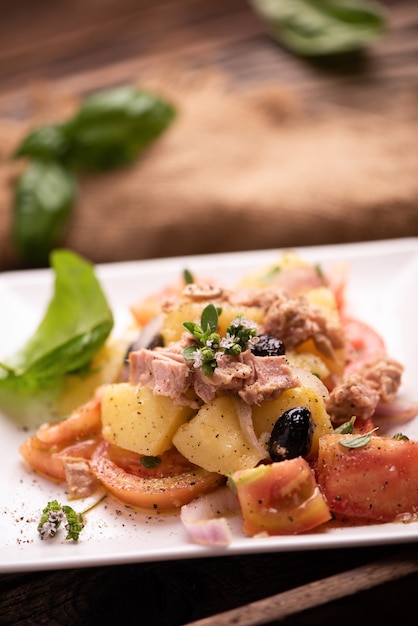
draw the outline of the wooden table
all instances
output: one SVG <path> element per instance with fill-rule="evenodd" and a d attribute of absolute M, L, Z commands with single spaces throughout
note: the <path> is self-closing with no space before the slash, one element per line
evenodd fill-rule
<path fill-rule="evenodd" d="M 278 74 L 312 107 L 324 108 L 331 103 L 371 110 L 390 106 L 393 91 L 417 98 L 418 91 L 418 7 L 415 2 L 386 2 L 391 8 L 391 31 L 371 53 L 360 58 L 347 58 L 337 71 L 333 62 L 302 62 L 280 48 L 267 37 L 264 25 L 242 0 L 225 0 L 218 2 L 192 0 L 132 1 L 73 0 L 71 4 L 58 0 L 42 2 L 3 3 L 0 28 L 0 113 L 11 118 L 21 118 L 28 114 L 34 85 L 53 80 L 55 90 L 83 93 L 146 73 L 175 57 L 190 72 L 218 66 L 228 76 L 231 88 L 238 89 L 270 79 Z M 0 576 L 0 624 L 53 625 L 124 623 L 161 626 L 177 626 L 364 565 L 372 561 L 407 555 L 417 560 L 416 545 L 388 546 L 212 558 L 184 561 L 160 562 L 57 571 L 26 572 Z M 316 597 L 318 606 L 288 617 L 281 623 L 298 626 L 319 624 L 390 623 L 415 624 L 418 573 L 411 574 L 320 606 L 320 593 Z"/>

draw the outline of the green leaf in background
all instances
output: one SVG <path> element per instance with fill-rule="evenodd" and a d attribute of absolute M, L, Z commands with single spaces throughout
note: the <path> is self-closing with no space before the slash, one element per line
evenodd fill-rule
<path fill-rule="evenodd" d="M 46 263 L 50 252 L 62 234 L 75 199 L 77 187 L 74 174 L 58 163 L 51 161 L 35 161 L 19 178 L 15 194 L 12 233 L 13 240 L 17 249 L 24 260 L 30 265 L 41 266 Z"/>
<path fill-rule="evenodd" d="M 48 160 L 63 161 L 68 153 L 70 145 L 70 141 L 65 128 L 63 125 L 45 125 L 36 128 L 26 136 L 18 147 L 14 154 L 14 158 L 24 157 L 31 158 L 35 160 Z"/>
<path fill-rule="evenodd" d="M 105 171 L 133 163 L 141 151 L 159 137 L 174 119 L 176 111 L 172 105 L 152 93 L 140 90 L 130 86 L 124 86 L 98 92 L 83 102 L 78 111 L 68 122 L 58 125 L 46 125 L 36 128 L 25 137 L 14 153 L 15 158 L 25 157 L 34 161 L 18 180 L 14 199 L 12 237 L 16 250 L 25 264 L 34 267 L 42 267 L 47 265 L 49 253 L 57 246 L 76 199 L 76 178 L 79 172 L 96 172 Z"/>
<path fill-rule="evenodd" d="M 355 51 L 362 48 L 385 32 L 386 20 L 383 7 L 380 3 L 367 0 L 249 0 L 256 12 L 268 22 L 273 37 L 291 51 L 301 56 L 311 56 L 332 55 Z"/>
<path fill-rule="evenodd" d="M 154 94 L 127 86 L 102 91 L 85 100 L 78 112 L 66 125 L 65 131 L 71 142 L 70 163 L 76 169 L 88 171 L 102 171 L 130 164 L 136 159 L 140 151 L 161 135 L 175 117 L 175 108 Z"/>
<path fill-rule="evenodd" d="M 105 342 L 113 326 L 113 316 L 101 287 L 95 275 L 93 266 L 87 261 L 73 252 L 63 249 L 54 251 L 51 255 L 51 266 L 55 273 L 54 293 L 43 318 L 34 334 L 20 350 L 6 363 L 0 363 L 0 389 L 41 389 L 68 374 L 76 372 L 88 366 L 93 357 Z"/>

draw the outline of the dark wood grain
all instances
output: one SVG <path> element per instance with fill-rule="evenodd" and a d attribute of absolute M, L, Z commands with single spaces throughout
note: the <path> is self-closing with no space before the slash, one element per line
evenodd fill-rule
<path fill-rule="evenodd" d="M 278 81 L 293 89 L 303 98 L 316 105 L 336 103 L 370 109 L 390 105 L 394 92 L 409 92 L 418 86 L 418 3 L 411 1 L 386 1 L 389 27 L 387 34 L 363 53 L 324 60 L 304 60 L 295 57 L 270 38 L 265 25 L 244 0 L 224 0 L 218 3 L 198 0 L 161 0 L 156 5 L 152 0 L 90 1 L 73 0 L 70 11 L 65 0 L 16 3 L 8 0 L 0 24 L 0 115 L 24 115 L 30 105 L 31 88 L 39 83 L 52 81 L 56 91 L 84 93 L 109 85 L 148 76 L 168 63 L 190 72 L 218 68 L 226 75 L 232 88 L 242 88 L 268 81 Z"/>
<path fill-rule="evenodd" d="M 136 623 L 141 625 L 177 626 L 269 596 L 367 563 L 373 560 L 393 557 L 400 549 L 391 546 L 381 548 L 285 553 L 213 558 L 171 562 L 136 564 L 131 565 L 9 575 L 0 576 L 0 624 L 53 625 L 71 626 L 76 624 Z M 372 623 L 394 623 L 402 616 L 402 623 L 408 626 L 416 623 L 416 617 L 411 611 L 415 600 L 418 575 L 412 575 L 337 601 L 310 609 L 301 614 L 289 616 L 282 622 L 287 626 L 300 626 L 337 623 L 341 626 L 359 622 L 359 616 Z M 416 547 L 410 546 L 410 550 L 416 554 Z"/>

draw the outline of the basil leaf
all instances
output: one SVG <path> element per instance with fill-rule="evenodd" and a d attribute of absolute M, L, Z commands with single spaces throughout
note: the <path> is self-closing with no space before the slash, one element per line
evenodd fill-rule
<path fill-rule="evenodd" d="M 14 158 L 26 157 L 38 160 L 53 160 L 60 161 L 64 159 L 69 150 L 69 140 L 64 126 L 54 125 L 45 125 L 37 128 L 27 135 L 14 153 Z"/>
<path fill-rule="evenodd" d="M 175 113 L 174 107 L 151 93 L 126 86 L 102 91 L 85 100 L 78 112 L 66 125 L 65 130 L 71 142 L 71 149 L 68 162 L 76 169 L 94 171 L 102 171 L 132 163 L 141 151 L 160 135 L 173 120 Z"/>
<path fill-rule="evenodd" d="M 294 53 L 303 56 L 312 56 L 329 55 L 349 52 L 360 49 L 382 34 L 386 27 L 386 20 L 382 5 L 378 2 L 363 0 L 250 0 L 250 3 L 258 14 L 268 22 L 273 37 Z"/>
<path fill-rule="evenodd" d="M 62 249 L 54 251 L 51 255 L 51 265 L 55 272 L 55 282 L 54 293 L 43 318 L 34 334 L 21 349 L 6 363 L 0 363 L 0 388 L 29 389 L 43 388 L 54 380 L 67 374 L 76 372 L 87 366 L 95 354 L 104 343 L 113 326 L 113 317 L 105 296 L 95 275 L 93 267 L 90 263 L 71 251 Z"/>
<path fill-rule="evenodd" d="M 18 181 L 15 195 L 13 216 L 12 235 L 15 245 L 20 254 L 28 264 L 40 266 L 46 264 L 50 252 L 63 233 L 68 218 L 76 196 L 76 182 L 72 173 L 58 163 L 50 161 L 36 161 L 21 175 Z"/>

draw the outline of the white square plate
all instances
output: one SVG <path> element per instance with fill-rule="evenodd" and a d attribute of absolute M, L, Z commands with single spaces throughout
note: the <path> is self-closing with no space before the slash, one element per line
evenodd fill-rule
<path fill-rule="evenodd" d="M 29 434 L 5 415 L 0 415 L 0 572 L 13 572 L 214 556 L 411 542 L 418 539 L 418 522 L 406 524 L 396 523 L 333 527 L 326 525 L 315 532 L 303 535 L 251 539 L 242 533 L 239 519 L 230 519 L 233 542 L 227 548 L 216 548 L 197 545 L 190 540 L 177 515 L 147 515 L 128 508 L 108 498 L 88 514 L 87 523 L 78 543 L 66 542 L 62 533 L 49 541 L 41 541 L 36 529 L 43 506 L 52 498 L 67 503 L 65 487 L 42 478 L 27 467 L 19 455 L 18 448 Z M 406 365 L 401 395 L 410 400 L 418 401 L 418 335 L 416 328 L 418 317 L 418 238 L 393 240 L 297 249 L 304 259 L 326 267 L 340 261 L 347 263 L 349 268 L 347 299 L 350 312 L 371 325 L 384 337 L 389 353 Z M 187 268 L 193 273 L 215 276 L 232 284 L 243 274 L 276 260 L 280 250 L 267 250 L 100 265 L 96 269 L 115 316 L 115 333 L 125 328 L 130 321 L 129 306 L 141 298 L 176 279 Z M 21 346 L 40 321 L 52 291 L 52 273 L 48 270 L 0 273 L 0 358 L 5 358 Z M 402 426 L 402 432 L 418 440 L 418 418 Z M 71 504 L 78 512 L 93 502 L 95 498 Z"/>

